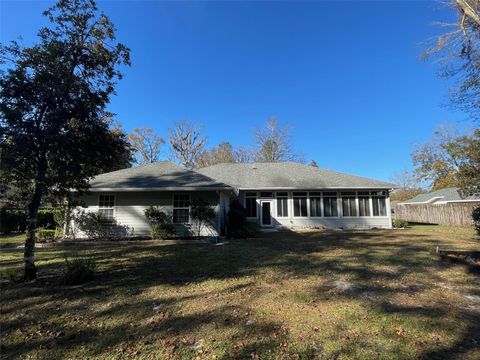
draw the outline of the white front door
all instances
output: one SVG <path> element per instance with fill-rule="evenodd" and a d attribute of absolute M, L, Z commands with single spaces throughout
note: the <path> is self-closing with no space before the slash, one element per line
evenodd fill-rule
<path fill-rule="evenodd" d="M 272 201 L 261 200 L 260 204 L 261 210 L 261 226 L 272 226 Z"/>

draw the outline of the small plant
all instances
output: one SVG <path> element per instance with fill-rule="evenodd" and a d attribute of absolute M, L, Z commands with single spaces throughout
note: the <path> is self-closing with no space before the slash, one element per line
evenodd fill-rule
<path fill-rule="evenodd" d="M 40 243 L 53 242 L 56 240 L 57 236 L 57 231 L 53 229 L 51 229 L 39 228 L 37 231 L 38 242 Z"/>
<path fill-rule="evenodd" d="M 393 227 L 396 228 L 407 228 L 409 224 L 408 221 L 401 219 L 397 219 L 393 220 Z"/>
<path fill-rule="evenodd" d="M 208 202 L 204 200 L 200 199 L 196 199 L 191 202 L 190 207 L 191 208 L 190 215 L 194 223 L 196 228 L 197 236 L 200 236 L 203 229 L 213 224 L 213 222 L 216 216 L 216 212 Z"/>
<path fill-rule="evenodd" d="M 480 205 L 472 210 L 472 217 L 473 225 L 478 235 L 480 235 Z"/>
<path fill-rule="evenodd" d="M 171 223 L 171 219 L 170 215 L 162 211 L 157 207 L 150 206 L 149 208 L 144 211 L 146 217 L 148 222 L 152 225 L 158 224 L 162 224 Z"/>
<path fill-rule="evenodd" d="M 151 235 L 152 239 L 166 239 L 171 237 L 175 235 L 175 226 L 172 224 L 163 223 L 160 223 L 152 225 L 151 231 Z"/>
<path fill-rule="evenodd" d="M 94 259 L 91 257 L 84 257 L 76 256 L 71 259 L 65 258 L 65 266 L 64 281 L 66 285 L 77 285 L 92 281 L 95 277 L 96 264 Z"/>

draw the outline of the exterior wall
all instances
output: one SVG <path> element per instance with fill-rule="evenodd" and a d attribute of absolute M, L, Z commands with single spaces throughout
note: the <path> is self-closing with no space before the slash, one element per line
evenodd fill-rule
<path fill-rule="evenodd" d="M 132 236 L 149 236 L 151 228 L 143 212 L 152 205 L 158 207 L 163 211 L 170 214 L 173 213 L 173 199 L 174 193 L 189 193 L 191 199 L 202 199 L 207 201 L 214 206 L 217 216 L 213 227 L 207 229 L 203 229 L 202 235 L 218 235 L 221 223 L 221 205 L 219 192 L 213 191 L 183 192 L 164 191 L 164 192 L 157 191 L 155 192 L 92 192 L 83 196 L 78 199 L 83 205 L 76 209 L 91 212 L 97 212 L 99 208 L 98 205 L 100 195 L 112 194 L 115 196 L 114 217 L 118 225 L 124 226 L 128 226 Z M 191 229 L 194 224 L 178 224 L 176 226 L 178 235 L 186 235 Z M 77 230 L 76 236 L 82 237 L 83 234 Z"/>
<path fill-rule="evenodd" d="M 312 217 L 310 209 L 310 201 L 308 196 L 307 201 L 307 217 L 297 217 L 293 216 L 293 191 L 283 191 L 288 193 L 288 217 L 277 217 L 277 203 L 275 195 L 276 192 L 282 192 L 280 188 L 274 190 L 261 190 L 266 192 L 271 191 L 275 194 L 273 198 L 260 199 L 259 195 L 261 191 L 249 190 L 241 190 L 239 194 L 240 201 L 245 205 L 245 192 L 257 192 L 257 218 L 246 218 L 250 221 L 255 222 L 261 225 L 260 217 L 261 213 L 260 200 L 272 200 L 272 205 L 271 209 L 272 223 L 273 227 L 287 227 L 291 228 L 302 227 L 318 227 L 351 229 L 372 228 L 392 228 L 390 201 L 387 189 L 386 206 L 386 216 L 373 216 L 372 202 L 371 197 L 369 201 L 370 209 L 370 216 L 362 216 L 346 217 L 342 216 L 342 209 L 340 193 L 343 191 L 353 191 L 350 189 L 340 190 L 321 189 L 299 190 L 295 190 L 295 192 L 307 192 L 311 191 L 318 192 L 324 191 L 328 192 L 337 191 L 337 211 L 340 216 L 334 217 Z M 357 195 L 356 203 L 357 215 L 359 212 L 359 204 Z M 321 204 L 323 216 L 323 198 Z M 369 191 L 359 189 L 355 191 Z"/>

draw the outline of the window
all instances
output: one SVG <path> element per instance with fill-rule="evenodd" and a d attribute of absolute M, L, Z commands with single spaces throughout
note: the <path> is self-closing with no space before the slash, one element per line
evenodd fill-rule
<path fill-rule="evenodd" d="M 324 216 L 327 217 L 334 217 L 338 216 L 337 199 L 337 193 L 335 192 L 324 192 L 323 194 Z"/>
<path fill-rule="evenodd" d="M 254 192 L 247 192 L 245 195 L 245 199 L 246 217 L 255 218 L 257 217 L 257 204 L 256 200 L 257 194 Z"/>
<path fill-rule="evenodd" d="M 114 195 L 99 195 L 99 211 L 98 211 L 103 220 L 110 223 L 114 221 L 114 213 L 115 199 Z"/>
<path fill-rule="evenodd" d="M 277 216 L 280 217 L 288 217 L 288 193 L 286 192 L 278 192 L 276 193 L 277 201 Z"/>
<path fill-rule="evenodd" d="M 321 193 L 319 192 L 311 192 L 309 193 L 310 199 L 310 216 L 315 217 L 320 217 L 321 215 Z"/>
<path fill-rule="evenodd" d="M 181 224 L 185 223 L 189 223 L 189 210 L 190 200 L 188 194 L 174 194 L 173 207 L 173 223 L 177 223 Z"/>
<path fill-rule="evenodd" d="M 272 198 L 273 196 L 273 192 L 260 192 L 260 197 L 263 198 Z"/>
<path fill-rule="evenodd" d="M 369 192 L 358 192 L 359 206 L 359 216 L 370 216 L 370 209 L 369 196 Z"/>
<path fill-rule="evenodd" d="M 294 214 L 295 217 L 306 217 L 308 216 L 307 209 L 307 192 L 293 192 L 293 196 Z"/>
<path fill-rule="evenodd" d="M 342 201 L 342 212 L 343 216 L 348 217 L 357 216 L 356 205 L 355 196 L 355 192 L 343 192 L 341 193 Z"/>
<path fill-rule="evenodd" d="M 374 216 L 386 216 L 386 192 L 384 191 L 377 191 L 372 193 L 373 217 Z"/>

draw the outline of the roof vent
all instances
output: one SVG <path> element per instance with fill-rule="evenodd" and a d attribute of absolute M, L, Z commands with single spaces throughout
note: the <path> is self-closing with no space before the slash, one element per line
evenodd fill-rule
<path fill-rule="evenodd" d="M 252 167 L 253 170 L 256 170 L 257 168 L 254 164 Z"/>

